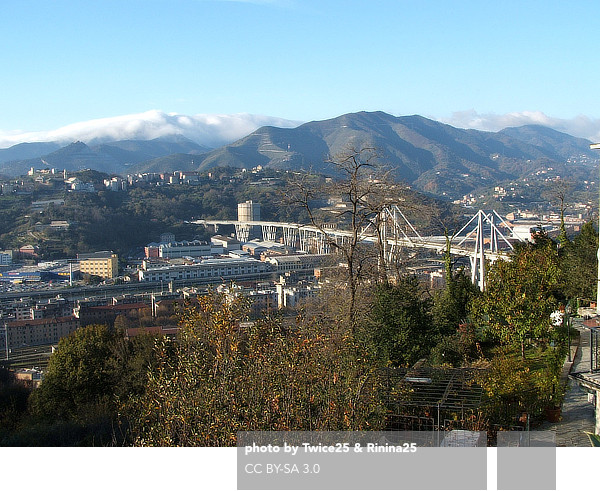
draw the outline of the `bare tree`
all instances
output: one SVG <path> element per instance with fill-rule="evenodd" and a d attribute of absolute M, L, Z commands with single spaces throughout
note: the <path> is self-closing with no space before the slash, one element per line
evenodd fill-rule
<path fill-rule="evenodd" d="M 544 194 L 549 201 L 554 203 L 558 202 L 560 217 L 560 232 L 558 237 L 560 246 L 564 246 L 568 239 L 567 237 L 564 218 L 565 211 L 568 205 L 567 200 L 575 188 L 575 183 L 569 180 L 558 179 L 551 181 L 544 193 Z"/>
<path fill-rule="evenodd" d="M 389 176 L 377 162 L 377 155 L 374 148 L 364 148 L 358 149 L 351 148 L 344 153 L 328 159 L 338 178 L 317 186 L 314 177 L 309 174 L 301 176 L 291 183 L 291 191 L 287 198 L 289 204 L 301 207 L 305 210 L 311 223 L 322 235 L 330 250 L 337 252 L 344 260 L 346 268 L 345 280 L 347 284 L 350 298 L 348 312 L 352 333 L 355 334 L 357 322 L 357 293 L 360 283 L 368 276 L 373 279 L 372 272 L 376 271 L 376 281 L 387 281 L 382 228 L 382 213 L 384 208 L 393 202 L 394 187 Z M 318 213 L 315 201 L 326 197 L 339 199 L 339 207 L 335 208 L 327 217 Z M 345 234 L 331 234 L 328 227 L 332 222 L 345 229 Z M 365 237 L 376 235 L 375 244 L 365 244 Z"/>

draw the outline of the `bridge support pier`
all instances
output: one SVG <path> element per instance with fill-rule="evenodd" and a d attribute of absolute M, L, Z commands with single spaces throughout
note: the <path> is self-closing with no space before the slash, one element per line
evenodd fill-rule
<path fill-rule="evenodd" d="M 250 230 L 251 227 L 248 224 L 244 223 L 238 223 L 235 225 L 236 233 L 236 238 L 241 242 L 248 242 L 249 238 Z"/>
<path fill-rule="evenodd" d="M 277 227 L 275 226 L 264 225 L 263 224 L 262 229 L 263 240 L 265 240 L 273 242 L 276 240 L 277 231 Z"/>

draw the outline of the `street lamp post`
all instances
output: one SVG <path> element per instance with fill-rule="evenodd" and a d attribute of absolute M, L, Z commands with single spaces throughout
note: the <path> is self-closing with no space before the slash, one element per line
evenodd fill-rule
<path fill-rule="evenodd" d="M 571 304 L 571 300 L 569 300 L 565 308 L 565 314 L 563 320 L 563 326 L 566 326 L 567 335 L 568 349 L 568 362 L 572 362 L 571 349 L 570 328 L 571 330 L 571 310 L 572 312 Z"/>
<path fill-rule="evenodd" d="M 599 236 L 599 246 L 597 255 L 598 259 L 597 287 L 597 291 L 596 312 L 599 317 L 600 315 L 600 234 Z M 590 149 L 600 150 L 600 143 L 590 144 Z M 600 219 L 600 206 L 599 207 L 599 221 Z M 600 221 L 599 223 L 599 235 L 600 233 Z M 598 204 L 600 205 L 600 199 Z"/>
<path fill-rule="evenodd" d="M 4 327 L 5 343 L 6 361 L 10 360 L 9 359 L 9 355 L 8 336 L 8 329 L 7 324 L 8 323 L 4 322 Z"/>

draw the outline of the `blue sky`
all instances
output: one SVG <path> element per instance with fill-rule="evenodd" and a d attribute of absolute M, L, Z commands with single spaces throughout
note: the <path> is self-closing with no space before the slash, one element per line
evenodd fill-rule
<path fill-rule="evenodd" d="M 599 130 L 600 104 L 597 56 L 598 36 L 597 2 L 531 1 L 286 0 L 242 1 L 195 0 L 3 0 L 0 4 L 1 67 L 0 74 L 0 132 L 43 131 L 82 121 L 156 110 L 184 115 L 245 113 L 280 117 L 300 121 L 323 119 L 358 110 L 381 110 L 396 115 L 419 114 L 460 126 L 490 129 L 504 121 L 548 120 L 587 137 Z"/>

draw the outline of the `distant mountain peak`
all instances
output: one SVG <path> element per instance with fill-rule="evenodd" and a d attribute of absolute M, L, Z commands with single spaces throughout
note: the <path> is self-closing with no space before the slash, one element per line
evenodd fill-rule
<path fill-rule="evenodd" d="M 65 148 L 88 148 L 88 146 L 83 142 L 79 140 L 77 140 L 67 145 Z"/>
<path fill-rule="evenodd" d="M 576 154 L 589 152 L 588 141 L 557 132 L 549 132 L 531 125 L 520 133 L 517 129 L 497 133 L 463 129 L 417 115 L 395 116 L 379 111 L 372 112 L 360 111 L 325 120 L 309 122 L 292 129 L 261 128 L 243 139 L 208 153 L 199 166 L 200 171 L 216 166 L 227 166 L 251 168 L 257 166 L 296 170 L 309 167 L 318 172 L 331 173 L 333 169 L 324 164 L 326 155 L 338 155 L 348 150 L 349 143 L 356 148 L 367 146 L 377 148 L 382 163 L 390 168 L 396 177 L 413 185 L 418 189 L 451 197 L 459 197 L 472 191 L 486 182 L 513 178 L 547 161 L 563 161 Z"/>
<path fill-rule="evenodd" d="M 592 156 L 588 141 L 539 125 L 508 128 L 495 133 L 459 128 L 418 115 L 394 116 L 381 111 L 360 111 L 325 120 L 309 122 L 296 127 L 262 126 L 227 145 L 211 150 L 195 143 L 184 134 L 165 133 L 148 140 L 113 140 L 94 145 L 79 139 L 55 151 L 40 153 L 31 161 L 32 146 L 0 150 L 0 173 L 13 175 L 25 173 L 31 166 L 39 166 L 41 157 L 50 165 L 69 170 L 88 168 L 119 174 L 137 172 L 181 170 L 206 170 L 219 165 L 252 169 L 257 166 L 286 170 L 310 169 L 330 175 L 335 170 L 326 164 L 327 157 L 347 152 L 349 145 L 358 148 L 366 146 L 376 148 L 382 164 L 388 167 L 396 177 L 420 190 L 449 197 L 462 197 L 485 184 L 524 176 L 551 162 L 564 162 L 571 156 L 585 154 Z M 29 151 L 28 158 L 2 164 L 3 152 L 15 156 L 21 149 Z"/>

